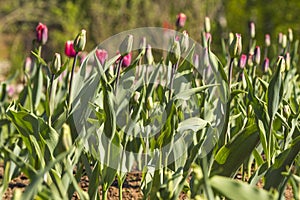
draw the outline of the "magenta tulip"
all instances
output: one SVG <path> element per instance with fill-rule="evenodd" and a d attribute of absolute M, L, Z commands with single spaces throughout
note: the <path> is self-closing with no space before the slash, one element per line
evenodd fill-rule
<path fill-rule="evenodd" d="M 74 57 L 76 56 L 76 52 L 74 48 L 73 41 L 70 41 L 70 40 L 66 42 L 65 45 L 65 54 L 69 57 Z"/>
<path fill-rule="evenodd" d="M 47 26 L 41 23 L 41 22 L 37 25 L 36 30 L 37 41 L 39 42 L 39 43 L 43 45 L 46 44 L 48 37 L 48 30 Z"/>
<path fill-rule="evenodd" d="M 239 61 L 239 66 L 241 69 L 245 68 L 247 60 L 247 55 L 243 54 L 242 54 Z"/>
<path fill-rule="evenodd" d="M 130 51 L 130 53 L 123 57 L 122 60 L 122 67 L 126 67 L 130 66 L 131 62 L 132 53 Z"/>

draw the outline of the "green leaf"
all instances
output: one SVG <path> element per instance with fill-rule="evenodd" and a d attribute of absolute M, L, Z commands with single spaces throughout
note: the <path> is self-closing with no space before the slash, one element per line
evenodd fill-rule
<path fill-rule="evenodd" d="M 275 162 L 274 163 L 268 170 L 265 176 L 265 183 L 264 188 L 268 190 L 272 188 L 279 190 L 285 185 L 281 185 L 286 181 L 283 180 L 287 178 L 282 173 L 286 171 L 291 166 L 295 159 L 299 154 L 300 148 L 300 136 L 298 136 L 298 137 L 294 139 L 293 143 L 290 148 L 287 149 L 281 153 L 275 158 Z"/>
<path fill-rule="evenodd" d="M 256 125 L 254 124 L 248 126 L 244 129 L 231 141 L 222 147 L 221 148 L 217 153 L 215 157 L 215 160 L 212 167 L 212 173 L 214 172 L 220 175 L 227 176 L 233 176 L 241 165 L 251 154 L 254 149 L 258 143 L 259 139 L 258 129 Z"/>
<path fill-rule="evenodd" d="M 278 197 L 278 193 L 272 194 L 267 191 L 260 189 L 255 186 L 252 186 L 244 182 L 236 180 L 233 180 L 225 177 L 219 176 L 213 176 L 209 181 L 210 185 L 211 184 L 212 189 L 219 193 L 225 197 L 229 199 L 236 200 L 242 200 L 240 199 L 246 200 L 261 199 L 266 200 L 271 199 L 269 200 L 277 199 Z"/>
<path fill-rule="evenodd" d="M 197 93 L 201 92 L 206 89 L 211 87 L 218 86 L 220 85 L 218 84 L 208 84 L 210 85 L 206 85 L 195 88 L 190 89 L 186 90 L 183 91 L 175 95 L 173 98 L 175 100 L 181 99 L 182 100 L 189 100 L 191 96 Z"/>
<path fill-rule="evenodd" d="M 193 118 L 189 118 L 179 123 L 178 126 L 177 131 L 179 132 L 183 132 L 187 130 L 193 130 L 191 131 L 196 132 L 202 129 L 207 125 L 209 124 L 209 122 L 200 118 L 196 117 L 191 117 Z"/>
<path fill-rule="evenodd" d="M 281 67 L 283 60 L 283 58 L 281 58 L 278 62 L 277 68 L 273 76 L 272 77 L 267 91 L 268 95 L 267 103 L 268 107 L 268 112 L 270 119 L 273 119 L 277 111 L 282 98 L 283 90 L 281 72 Z"/>

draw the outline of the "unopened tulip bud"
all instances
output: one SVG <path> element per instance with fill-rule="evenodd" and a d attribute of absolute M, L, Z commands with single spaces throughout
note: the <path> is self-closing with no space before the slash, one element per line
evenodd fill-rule
<path fill-rule="evenodd" d="M 68 124 L 64 123 L 62 126 L 62 143 L 65 150 L 69 150 L 71 148 L 72 144 L 71 130 Z"/>
<path fill-rule="evenodd" d="M 271 35 L 267 34 L 265 36 L 265 44 L 268 48 L 271 44 L 271 41 L 270 36 Z"/>
<path fill-rule="evenodd" d="M 230 45 L 233 41 L 235 36 L 234 35 L 231 31 L 228 36 L 228 44 Z"/>
<path fill-rule="evenodd" d="M 180 13 L 177 15 L 176 26 L 178 29 L 179 29 L 183 27 L 184 27 L 186 20 L 187 17 L 186 16 L 184 13 Z"/>
<path fill-rule="evenodd" d="M 209 17 L 205 17 L 204 25 L 205 31 L 206 33 L 210 32 L 211 28 L 210 19 Z"/>
<path fill-rule="evenodd" d="M 293 32 L 291 28 L 289 28 L 288 31 L 288 36 L 289 42 L 292 42 L 293 40 Z"/>
<path fill-rule="evenodd" d="M 31 72 L 32 68 L 32 61 L 31 57 L 26 57 L 24 64 L 24 71 L 29 74 Z"/>
<path fill-rule="evenodd" d="M 284 34 L 280 33 L 278 35 L 278 44 L 280 44 L 281 46 L 283 39 L 283 35 Z"/>
<path fill-rule="evenodd" d="M 146 60 L 146 61 L 148 65 L 152 65 L 154 60 L 152 53 L 152 50 L 151 45 L 148 44 L 146 50 L 146 58 L 145 56 Z"/>
<path fill-rule="evenodd" d="M 83 29 L 76 37 L 74 41 L 74 48 L 77 53 L 84 50 L 86 43 L 86 30 Z"/>
<path fill-rule="evenodd" d="M 150 95 L 147 99 L 147 101 L 146 105 L 148 110 L 152 109 L 154 105 L 153 100 L 151 96 Z"/>
<path fill-rule="evenodd" d="M 239 66 L 241 69 L 245 68 L 247 60 L 247 55 L 243 54 L 242 54 L 239 61 Z"/>
<path fill-rule="evenodd" d="M 169 53 L 170 59 L 170 60 L 172 63 L 173 64 L 177 63 L 177 62 L 180 58 L 181 57 L 181 53 L 179 41 L 175 40 L 174 41 L 171 48 Z"/>
<path fill-rule="evenodd" d="M 269 68 L 269 58 L 265 58 L 263 64 L 263 72 L 266 73 L 268 72 Z"/>
<path fill-rule="evenodd" d="M 253 54 L 250 53 L 248 56 L 247 62 L 248 60 L 247 65 L 250 67 L 254 66 L 253 65 Z"/>
<path fill-rule="evenodd" d="M 231 58 L 235 58 L 239 56 L 241 54 L 242 50 L 242 40 L 241 35 L 236 33 L 235 36 L 235 37 L 231 43 L 229 47 L 229 51 L 230 55 Z"/>
<path fill-rule="evenodd" d="M 285 70 L 286 65 L 285 60 L 283 56 L 279 56 L 277 62 L 277 67 L 280 67 L 280 71 L 282 72 L 286 71 Z"/>
<path fill-rule="evenodd" d="M 74 48 L 73 41 L 67 41 L 65 44 L 65 54 L 69 57 L 74 57 L 76 56 L 76 52 Z"/>
<path fill-rule="evenodd" d="M 142 38 L 139 45 L 139 52 L 142 56 L 145 55 L 146 51 L 147 44 L 146 43 L 146 37 L 142 37 Z"/>
<path fill-rule="evenodd" d="M 52 74 L 55 74 L 60 70 L 61 66 L 61 55 L 59 53 L 55 53 L 54 57 L 50 66 L 50 69 Z"/>
<path fill-rule="evenodd" d="M 48 30 L 47 26 L 41 23 L 39 23 L 36 28 L 36 32 L 37 40 L 39 43 L 43 45 L 46 44 L 46 43 L 48 39 Z"/>
<path fill-rule="evenodd" d="M 291 114 L 291 110 L 289 106 L 290 105 L 284 105 L 283 108 L 283 114 L 285 118 L 289 118 L 289 117 Z"/>
<path fill-rule="evenodd" d="M 188 31 L 183 31 L 183 33 L 181 39 L 180 48 L 181 46 L 181 52 L 183 53 L 187 51 L 189 47 L 189 36 L 187 32 Z"/>
<path fill-rule="evenodd" d="M 287 47 L 287 36 L 288 35 L 284 34 L 282 36 L 282 47 L 285 48 Z"/>
<path fill-rule="evenodd" d="M 104 65 L 104 63 L 107 59 L 108 58 L 108 54 L 106 50 L 102 49 L 96 49 L 96 56 L 99 61 L 101 65 Z"/>
<path fill-rule="evenodd" d="M 126 55 L 122 57 L 122 67 L 126 67 L 130 66 L 131 62 L 132 53 L 131 52 Z"/>
<path fill-rule="evenodd" d="M 291 66 L 291 57 L 289 52 L 287 52 L 285 56 L 286 65 L 286 69 L 288 72 Z"/>
<path fill-rule="evenodd" d="M 250 22 L 249 27 L 250 31 L 250 35 L 253 40 L 255 37 L 255 23 L 254 22 Z"/>
<path fill-rule="evenodd" d="M 254 64 L 258 65 L 260 63 L 261 55 L 260 47 L 258 46 L 256 46 L 254 51 L 254 55 L 253 58 Z"/>
<path fill-rule="evenodd" d="M 124 56 L 128 54 L 132 51 L 133 41 L 133 35 L 127 35 L 125 39 L 122 42 L 119 48 L 119 53 L 120 51 L 121 56 Z"/>

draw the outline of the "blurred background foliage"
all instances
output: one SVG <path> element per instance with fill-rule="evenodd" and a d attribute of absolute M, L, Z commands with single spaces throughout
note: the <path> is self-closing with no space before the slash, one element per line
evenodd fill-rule
<path fill-rule="evenodd" d="M 276 41 L 279 32 L 287 33 L 287 29 L 291 27 L 293 29 L 295 38 L 300 33 L 299 20 L 300 2 L 297 0 L 281 1 L 267 0 L 262 1 L 254 0 L 176 0 L 169 1 L 153 0 L 56 0 L 47 1 L 36 0 L 0 0 L 0 61 L 8 61 L 11 71 L 17 71 L 21 68 L 25 57 L 29 56 L 33 45 L 32 41 L 35 39 L 35 28 L 39 21 L 47 25 L 49 30 L 49 38 L 43 53 L 47 61 L 51 60 L 55 52 L 64 53 L 64 45 L 66 40 L 73 40 L 77 33 L 83 28 L 87 30 L 87 35 L 88 41 L 86 50 L 89 51 L 96 47 L 97 44 L 114 34 L 133 28 L 149 26 L 173 28 L 178 12 L 184 12 L 187 16 L 187 20 L 185 28 L 189 33 L 192 38 L 200 42 L 200 33 L 203 28 L 203 23 L 205 16 L 210 16 L 212 25 L 213 51 L 217 52 L 221 52 L 221 37 L 227 37 L 229 32 L 236 32 L 249 36 L 248 25 L 251 20 L 256 23 L 256 36 L 258 41 L 257 45 L 263 45 L 264 37 L 266 33 L 270 33 L 272 41 Z"/>

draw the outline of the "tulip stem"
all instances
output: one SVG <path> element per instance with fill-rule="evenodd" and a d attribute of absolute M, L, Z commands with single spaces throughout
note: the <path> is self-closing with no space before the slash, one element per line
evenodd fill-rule
<path fill-rule="evenodd" d="M 115 91 L 114 92 L 116 96 L 117 94 L 117 89 L 119 81 L 120 73 L 120 69 L 122 65 L 123 59 L 123 57 L 122 57 L 117 67 L 116 81 L 115 84 Z"/>
<path fill-rule="evenodd" d="M 68 108 L 70 112 L 71 109 L 71 104 L 72 98 L 71 100 L 72 94 L 72 89 L 73 77 L 75 69 L 77 59 L 78 55 L 78 53 L 76 53 L 74 58 L 71 72 L 69 87 L 68 98 L 67 104 L 68 102 Z"/>
<path fill-rule="evenodd" d="M 171 74 L 171 78 L 169 88 L 170 89 L 169 96 L 169 101 L 170 101 L 172 94 L 172 90 L 174 82 L 175 77 L 175 73 L 177 69 L 178 65 L 179 60 L 178 62 L 177 60 L 177 63 L 172 65 Z"/>

